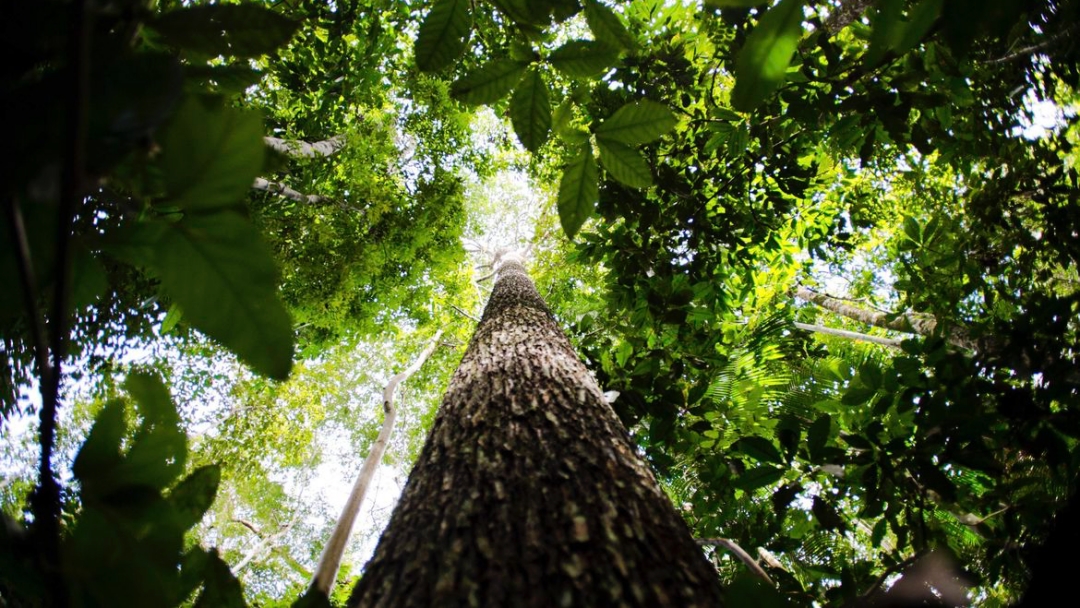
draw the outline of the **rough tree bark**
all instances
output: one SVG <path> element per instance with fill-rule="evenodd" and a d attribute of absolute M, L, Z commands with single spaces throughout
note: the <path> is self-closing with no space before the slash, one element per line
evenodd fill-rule
<path fill-rule="evenodd" d="M 518 260 L 509 259 L 500 264 L 497 281 L 480 324 L 450 384 L 433 427 L 390 522 L 348 603 L 354 607 L 560 606 L 713 607 L 723 604 L 718 578 L 592 378 L 557 325 Z"/>

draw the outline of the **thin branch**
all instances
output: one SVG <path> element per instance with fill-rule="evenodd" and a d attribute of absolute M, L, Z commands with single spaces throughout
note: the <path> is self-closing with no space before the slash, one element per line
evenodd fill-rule
<path fill-rule="evenodd" d="M 51 382 L 52 367 L 48 351 L 48 345 L 43 323 L 43 314 L 37 305 L 37 284 L 33 269 L 33 264 L 24 222 L 19 204 L 13 199 L 8 199 L 5 206 L 11 231 L 21 289 L 23 293 L 23 302 L 27 315 L 35 358 L 43 386 Z"/>
<path fill-rule="evenodd" d="M 729 539 L 719 538 L 706 538 L 704 539 L 695 539 L 698 545 L 705 546 L 723 547 L 733 554 L 749 568 L 754 574 L 762 579 L 770 585 L 776 585 L 759 564 L 735 542 Z"/>
<path fill-rule="evenodd" d="M 268 547 L 270 547 L 288 532 L 295 524 L 299 519 L 299 513 L 295 518 L 284 526 L 278 531 L 261 539 L 233 569 L 233 572 L 238 574 L 245 568 L 261 553 Z"/>
<path fill-rule="evenodd" d="M 280 182 L 273 182 L 260 177 L 255 180 L 252 186 L 252 189 L 269 192 L 293 200 L 309 204 L 314 204 L 329 200 L 325 197 L 320 195 L 306 195 Z"/>
<path fill-rule="evenodd" d="M 328 596 L 334 584 L 347 543 L 365 494 L 373 478 L 377 466 L 381 460 L 387 446 L 395 422 L 396 412 L 393 401 L 395 392 L 399 384 L 414 374 L 430 356 L 438 345 L 444 329 L 440 328 L 409 367 L 392 377 L 384 389 L 383 394 L 384 421 L 379 433 L 364 462 L 337 523 L 325 547 L 310 584 L 308 593 L 319 592 Z"/>
<path fill-rule="evenodd" d="M 344 135 L 336 135 L 328 139 L 310 143 L 296 140 L 289 140 L 266 136 L 264 140 L 266 146 L 282 154 L 295 158 L 302 158 L 327 157 L 336 153 L 345 147 L 346 141 Z"/>
<path fill-rule="evenodd" d="M 463 316 L 479 324 L 480 320 L 474 316 L 460 308 L 454 305 L 451 305 L 451 308 Z"/>
<path fill-rule="evenodd" d="M 817 325 L 795 322 L 794 326 L 799 329 L 807 331 L 851 339 L 875 343 L 894 348 L 900 349 L 902 340 L 871 335 L 857 332 Z"/>
<path fill-rule="evenodd" d="M 264 538 L 262 532 L 253 524 L 249 521 L 237 518 L 233 518 L 231 521 L 239 524 L 247 528 L 257 536 L 260 538 Z"/>
<path fill-rule="evenodd" d="M 1065 39 L 1070 37 L 1080 28 L 1080 24 L 1074 24 L 1074 25 L 1041 42 L 1018 50 L 1005 56 L 984 61 L 987 64 L 996 64 L 1008 62 L 1023 58 L 1037 52 L 1048 48 L 1055 45 Z"/>

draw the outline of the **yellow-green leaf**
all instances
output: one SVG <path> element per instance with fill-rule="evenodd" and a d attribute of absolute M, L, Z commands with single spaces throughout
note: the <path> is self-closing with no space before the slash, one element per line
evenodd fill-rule
<path fill-rule="evenodd" d="M 767 11 L 749 36 L 737 59 L 735 72 L 736 80 L 731 96 L 732 105 L 735 109 L 747 112 L 755 109 L 784 82 L 786 72 L 802 34 L 803 0 L 782 0 L 779 4 Z"/>
<path fill-rule="evenodd" d="M 523 146 L 530 151 L 535 152 L 548 140 L 552 119 L 550 102 L 547 86 L 539 70 L 533 68 L 522 78 L 514 92 L 510 104 L 510 115 L 514 130 Z"/>
<path fill-rule="evenodd" d="M 640 145 L 656 140 L 675 126 L 677 120 L 670 110 L 662 104 L 647 99 L 629 103 L 620 108 L 596 129 L 596 138 L 629 145 Z"/>
<path fill-rule="evenodd" d="M 644 188 L 653 185 L 653 179 L 649 165 L 639 152 L 628 146 L 612 141 L 597 139 L 600 155 L 600 162 L 614 179 L 628 186 L 638 188 Z"/>
<path fill-rule="evenodd" d="M 451 88 L 451 95 L 455 98 L 466 103 L 474 105 L 492 104 L 503 98 L 517 85 L 528 66 L 527 62 L 511 60 L 494 60 L 477 69 L 454 82 Z"/>

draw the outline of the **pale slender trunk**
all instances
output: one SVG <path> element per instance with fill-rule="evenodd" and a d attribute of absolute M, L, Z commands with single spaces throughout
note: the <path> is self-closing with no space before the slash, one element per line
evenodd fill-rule
<path fill-rule="evenodd" d="M 434 351 L 444 331 L 440 328 L 409 367 L 392 377 L 385 387 L 383 393 L 384 420 L 381 429 L 366 458 L 332 534 L 325 547 L 308 591 L 317 591 L 329 595 L 340 566 L 341 560 L 361 505 L 378 465 L 381 461 L 394 427 L 396 416 L 396 409 L 394 405 L 394 395 L 399 384 L 417 372 Z"/>
<path fill-rule="evenodd" d="M 280 182 L 273 182 L 260 177 L 255 179 L 252 189 L 270 192 L 295 201 L 313 204 L 328 200 L 320 195 L 306 195 Z"/>
<path fill-rule="evenodd" d="M 263 138 L 266 146 L 282 154 L 295 158 L 309 158 L 330 156 L 344 148 L 346 141 L 344 136 L 338 135 L 321 141 L 313 142 L 307 142 L 295 140 L 287 140 L 268 136 Z"/>
<path fill-rule="evenodd" d="M 484 315 L 444 398 L 434 424 L 390 522 L 347 605 L 355 607 L 413 607 L 518 606 L 524 608 L 574 607 L 711 608 L 723 605 L 719 579 L 593 379 L 558 326 L 519 262 L 504 259 Z"/>
<path fill-rule="evenodd" d="M 927 336 L 934 335 L 938 325 L 937 319 L 929 315 L 914 313 L 891 314 L 879 311 L 869 310 L 852 305 L 846 301 L 813 291 L 803 286 L 798 286 L 794 294 L 799 298 L 850 319 L 869 325 L 901 332 Z M 943 336 L 948 343 L 959 348 L 969 350 L 978 350 L 978 345 L 966 332 L 959 328 L 950 328 Z"/>

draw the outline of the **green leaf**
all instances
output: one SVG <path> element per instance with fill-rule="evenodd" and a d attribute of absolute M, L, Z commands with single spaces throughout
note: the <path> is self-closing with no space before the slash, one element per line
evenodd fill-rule
<path fill-rule="evenodd" d="M 884 57 L 886 53 L 895 47 L 905 32 L 906 23 L 902 18 L 904 0 L 878 0 L 874 10 L 873 27 L 867 52 L 864 58 L 864 66 L 869 68 L 877 65 Z"/>
<path fill-rule="evenodd" d="M 765 4 L 770 0 L 705 0 L 705 4 L 719 8 L 750 8 L 764 4 Z"/>
<path fill-rule="evenodd" d="M 464 52 L 471 33 L 471 20 L 468 0 L 434 0 L 432 7 L 419 29 L 414 49 L 417 65 L 422 72 L 434 72 L 450 65 Z"/>
<path fill-rule="evenodd" d="M 131 372 L 125 381 L 124 388 L 137 403 L 143 420 L 132 442 L 132 446 L 125 456 L 121 471 L 116 474 L 116 483 L 126 485 L 146 485 L 159 490 L 165 488 L 183 471 L 187 455 L 187 439 L 180 427 L 178 414 L 170 394 L 161 379 L 157 375 L 141 372 Z"/>
<path fill-rule="evenodd" d="M 548 58 L 548 62 L 558 70 L 571 77 L 590 78 L 600 76 L 605 72 L 618 60 L 619 54 L 618 48 L 601 42 L 582 40 L 575 40 L 566 43 L 551 53 Z"/>
<path fill-rule="evenodd" d="M 841 399 L 842 405 L 853 406 L 860 405 L 869 401 L 876 393 L 876 389 L 861 387 L 849 388 L 844 394 Z"/>
<path fill-rule="evenodd" d="M 824 414 L 816 419 L 811 425 L 807 432 L 807 447 L 811 461 L 817 462 L 831 435 L 831 416 Z"/>
<path fill-rule="evenodd" d="M 160 166 L 164 176 L 167 195 L 176 206 L 189 210 L 211 210 L 240 204 L 262 167 L 264 154 L 263 131 L 260 117 L 255 113 L 232 109 L 195 96 L 188 96 L 163 134 L 161 144 Z"/>
<path fill-rule="evenodd" d="M 493 104 L 507 95 L 521 79 L 528 66 L 528 62 L 509 60 L 494 60 L 477 69 L 454 82 L 451 87 L 451 96 L 463 102 L 474 105 Z"/>
<path fill-rule="evenodd" d="M 183 317 L 182 309 L 177 305 L 174 302 L 170 307 L 162 323 L 160 330 L 160 334 L 166 334 L 176 327 L 176 326 Z"/>
<path fill-rule="evenodd" d="M 552 123 L 550 100 L 546 84 L 539 70 L 531 69 L 521 80 L 513 94 L 510 104 L 510 115 L 514 130 L 523 146 L 530 151 L 535 152 L 547 141 Z"/>
<path fill-rule="evenodd" d="M 783 0 L 765 14 L 748 37 L 737 59 L 735 72 L 736 82 L 731 94 L 732 105 L 735 109 L 746 112 L 754 110 L 783 83 L 792 56 L 796 49 L 802 33 L 803 0 Z"/>
<path fill-rule="evenodd" d="M 640 145 L 656 140 L 673 128 L 678 121 L 670 110 L 662 104 L 648 100 L 641 100 L 623 105 L 596 129 L 596 138 L 629 145 Z"/>
<path fill-rule="evenodd" d="M 187 530 L 196 525 L 212 504 L 220 481 L 221 474 L 219 465 L 207 465 L 197 469 L 178 484 L 169 494 L 168 499 L 176 512 L 180 529 Z"/>
<path fill-rule="evenodd" d="M 577 155 L 564 169 L 559 188 L 557 206 L 562 227 L 568 238 L 572 239 L 587 219 L 591 216 L 598 197 L 598 171 L 595 159 L 592 154 L 591 145 L 587 141 L 582 143 Z"/>
<path fill-rule="evenodd" d="M 733 444 L 734 449 L 759 461 L 768 462 L 779 464 L 783 463 L 783 458 L 777 447 L 770 441 L 764 438 L 755 436 L 748 436 L 740 439 Z"/>
<path fill-rule="evenodd" d="M 179 418 L 175 406 L 168 391 L 160 377 L 149 373 L 136 371 L 129 374 L 124 383 L 124 389 L 129 393 L 139 406 L 140 410 L 147 422 L 152 424 L 161 423 L 179 425 Z"/>
<path fill-rule="evenodd" d="M 195 82 L 204 87 L 230 94 L 238 94 L 259 82 L 264 74 L 260 71 L 245 65 L 190 65 L 183 68 L 185 77 L 188 81 Z"/>
<path fill-rule="evenodd" d="M 643 188 L 653 185 L 653 180 L 650 167 L 644 157 L 638 152 L 632 148 L 615 142 L 598 139 L 598 144 L 601 163 L 613 178 L 626 185 L 637 188 Z"/>
<path fill-rule="evenodd" d="M 127 426 L 124 402 L 119 400 L 112 400 L 107 402 L 97 415 L 91 430 L 76 456 L 72 466 L 72 472 L 75 478 L 82 482 L 85 491 L 89 482 L 113 469 L 121 462 L 121 442 L 127 431 Z"/>
<path fill-rule="evenodd" d="M 220 558 L 215 550 L 211 550 L 208 554 L 208 559 L 205 565 L 205 581 L 203 589 L 195 603 L 195 608 L 244 608 L 246 604 L 243 598 L 242 587 L 225 562 Z"/>
<path fill-rule="evenodd" d="M 897 55 L 903 55 L 913 48 L 922 40 L 935 24 L 941 14 L 944 0 L 923 0 L 910 10 L 910 20 L 901 39 L 896 44 L 894 51 Z"/>
<path fill-rule="evenodd" d="M 751 491 L 774 483 L 783 477 L 784 469 L 771 465 L 764 465 L 748 470 L 732 483 L 734 487 L 746 491 Z"/>
<path fill-rule="evenodd" d="M 290 372 L 293 344 L 291 322 L 285 307 L 276 295 L 277 273 L 273 257 L 255 227 L 236 213 L 227 211 L 207 216 L 190 216 L 175 224 L 158 224 L 164 231 L 154 248 L 153 262 L 165 290 L 183 309 L 188 322 L 235 353 L 258 372 L 276 379 L 285 379 Z"/>
<path fill-rule="evenodd" d="M 161 34 L 167 43 L 173 46 L 211 56 L 224 55 L 252 58 L 267 54 L 286 44 L 301 24 L 271 10 L 253 3 L 239 4 L 222 4 L 187 7 L 169 12 L 150 22 L 149 26 Z"/>
<path fill-rule="evenodd" d="M 916 243 L 921 243 L 922 241 L 921 227 L 917 220 L 909 216 L 904 216 L 903 221 L 903 230 L 905 235 L 912 241 Z"/>
<path fill-rule="evenodd" d="M 593 0 L 585 3 L 584 9 L 586 21 L 596 40 L 628 50 L 634 49 L 636 45 L 634 38 L 627 30 L 618 16 L 609 8 Z"/>

